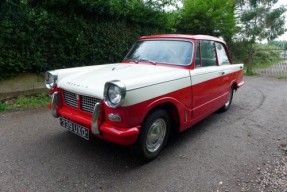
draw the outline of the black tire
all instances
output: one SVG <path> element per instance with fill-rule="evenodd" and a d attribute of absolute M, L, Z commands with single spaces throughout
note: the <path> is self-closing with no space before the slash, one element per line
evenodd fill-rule
<path fill-rule="evenodd" d="M 153 112 L 147 117 L 142 125 L 142 127 L 136 146 L 137 153 L 143 161 L 149 161 L 157 157 L 162 150 L 166 144 L 169 136 L 170 130 L 170 119 L 168 113 L 164 110 L 160 109 Z"/>
<path fill-rule="evenodd" d="M 229 95 L 228 100 L 219 110 L 219 112 L 226 112 L 230 107 L 232 102 L 234 90 L 232 87 L 229 92 Z"/>

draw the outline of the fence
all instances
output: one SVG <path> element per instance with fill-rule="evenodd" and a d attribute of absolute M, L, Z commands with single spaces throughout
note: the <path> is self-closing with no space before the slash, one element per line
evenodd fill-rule
<path fill-rule="evenodd" d="M 257 51 L 256 49 L 256 54 L 254 55 L 253 64 L 253 71 L 259 75 L 261 76 L 272 77 L 283 78 L 287 78 L 287 51 L 282 49 L 258 49 Z"/>
<path fill-rule="evenodd" d="M 271 77 L 286 78 L 287 78 L 287 61 L 283 61 L 266 68 L 254 68 L 254 72 L 261 76 Z"/>

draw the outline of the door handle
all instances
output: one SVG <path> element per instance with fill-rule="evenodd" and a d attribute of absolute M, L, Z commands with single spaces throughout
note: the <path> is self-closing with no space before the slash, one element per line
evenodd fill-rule
<path fill-rule="evenodd" d="M 220 72 L 220 75 L 225 75 L 225 72 Z"/>

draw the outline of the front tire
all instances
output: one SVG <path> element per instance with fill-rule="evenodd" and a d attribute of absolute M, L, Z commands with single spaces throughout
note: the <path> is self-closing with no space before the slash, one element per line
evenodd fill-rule
<path fill-rule="evenodd" d="M 142 125 L 142 127 L 138 140 L 137 145 L 137 149 L 142 160 L 147 161 L 149 161 L 157 157 L 158 155 L 164 147 L 167 142 L 169 136 L 170 130 L 170 119 L 167 112 L 164 110 L 160 109 L 153 112 L 147 117 Z"/>

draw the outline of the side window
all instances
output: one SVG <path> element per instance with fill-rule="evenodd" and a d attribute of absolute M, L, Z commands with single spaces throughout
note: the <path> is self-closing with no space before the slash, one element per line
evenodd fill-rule
<path fill-rule="evenodd" d="M 221 43 L 216 43 L 216 48 L 218 60 L 218 64 L 221 65 L 226 65 L 230 64 L 229 60 L 224 47 Z"/>
<path fill-rule="evenodd" d="M 203 67 L 210 66 L 215 66 L 217 65 L 216 60 L 215 48 L 214 43 L 213 41 L 202 41 L 201 44 L 201 51 L 202 61 L 202 65 Z"/>
<path fill-rule="evenodd" d="M 196 66 L 194 67 L 201 67 L 201 55 L 200 48 L 200 44 L 201 43 L 197 42 L 196 57 L 196 65 L 195 63 Z"/>

